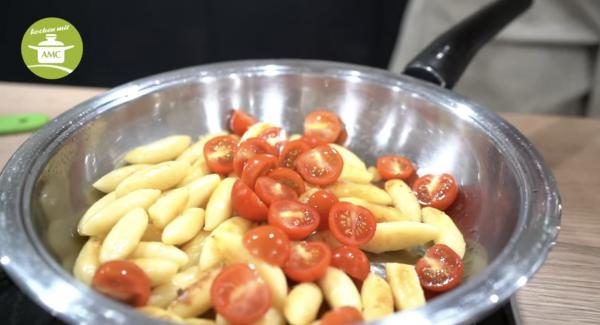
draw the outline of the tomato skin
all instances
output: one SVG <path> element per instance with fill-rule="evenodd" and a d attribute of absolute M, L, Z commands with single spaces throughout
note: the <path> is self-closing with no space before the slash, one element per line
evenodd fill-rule
<path fill-rule="evenodd" d="M 277 227 L 266 225 L 249 230 L 245 235 L 243 240 L 244 245 L 251 254 L 260 258 L 268 263 L 279 266 L 283 266 L 289 257 L 290 251 L 290 242 L 286 233 Z"/>
<path fill-rule="evenodd" d="M 248 160 L 258 154 L 265 154 L 276 155 L 276 150 L 264 140 L 257 138 L 250 138 L 245 141 L 241 142 L 235 152 L 233 161 L 234 171 L 237 175 L 241 175 L 242 172 Z"/>
<path fill-rule="evenodd" d="M 232 136 L 226 135 L 214 137 L 204 145 L 203 153 L 208 167 L 211 172 L 222 174 L 229 174 L 233 169 L 233 163 L 234 153 L 236 149 L 238 140 Z"/>
<path fill-rule="evenodd" d="M 353 324 L 364 321 L 361 313 L 355 307 L 347 306 L 342 306 L 344 307 L 339 307 L 328 312 L 323 316 L 320 322 L 321 325 L 338 325 Z"/>
<path fill-rule="evenodd" d="M 255 191 L 258 196 L 262 201 L 268 205 L 275 201 L 280 200 L 296 200 L 298 196 L 295 190 L 290 187 L 271 178 L 266 176 L 262 176 L 256 179 L 255 186 Z"/>
<path fill-rule="evenodd" d="M 234 264 L 224 268 L 216 277 L 211 287 L 211 302 L 215 310 L 228 321 L 234 324 L 250 324 L 260 319 L 268 310 L 272 305 L 272 297 L 270 289 L 266 283 L 262 281 L 256 271 L 246 264 Z"/>
<path fill-rule="evenodd" d="M 384 180 L 395 179 L 407 180 L 417 171 L 411 161 L 404 157 L 396 155 L 392 156 L 383 156 L 378 158 L 376 164 L 377 169 L 379 173 Z"/>
<path fill-rule="evenodd" d="M 258 177 L 264 176 L 277 167 L 277 158 L 271 155 L 265 154 L 258 154 L 248 160 L 246 164 L 242 171 L 240 179 L 250 187 L 253 188 Z"/>
<path fill-rule="evenodd" d="M 315 111 L 310 113 L 305 117 L 304 126 L 304 134 L 310 137 L 314 137 L 320 141 L 328 143 L 332 143 L 337 140 L 342 130 L 342 122 L 336 114 L 328 111 Z"/>
<path fill-rule="evenodd" d="M 303 239 L 310 235 L 318 227 L 320 220 L 318 212 L 313 208 L 305 204 L 291 200 L 280 200 L 272 203 L 268 212 L 268 223 L 281 229 L 286 232 L 290 239 L 297 240 Z"/>
<path fill-rule="evenodd" d="M 319 226 L 319 230 L 325 230 L 329 228 L 328 224 L 329 212 L 332 206 L 339 201 L 337 197 L 332 192 L 324 190 L 319 190 L 311 195 L 308 200 L 307 204 L 311 206 L 316 209 L 319 213 L 321 220 Z"/>
<path fill-rule="evenodd" d="M 418 260 L 415 266 L 422 287 L 428 291 L 437 292 L 444 292 L 454 288 L 460 284 L 464 275 L 464 266 L 461 257 L 449 247 L 443 244 L 436 244 L 427 250 L 424 257 Z"/>
<path fill-rule="evenodd" d="M 333 205 L 329 213 L 329 229 L 334 238 L 344 245 L 357 246 L 367 243 L 374 235 L 376 227 L 376 220 L 372 213 L 366 208 L 346 202 L 338 202 Z"/>
<path fill-rule="evenodd" d="M 266 205 L 260 199 L 257 194 L 253 192 L 251 188 L 243 182 L 237 179 L 232 189 L 231 197 L 233 209 L 239 216 L 252 221 L 262 221 L 267 219 L 268 209 Z"/>
<path fill-rule="evenodd" d="M 292 141 L 288 141 L 284 143 L 281 147 L 279 157 L 279 165 L 284 168 L 294 169 L 295 165 L 295 160 L 303 153 L 307 151 L 311 148 L 305 141 L 301 140 L 294 140 Z"/>
<path fill-rule="evenodd" d="M 268 177 L 272 178 L 283 184 L 284 184 L 294 189 L 298 195 L 300 195 L 305 192 L 305 186 L 304 181 L 300 175 L 296 172 L 289 168 L 279 167 L 269 173 Z"/>
<path fill-rule="evenodd" d="M 314 136 L 307 135 L 303 135 L 301 139 L 299 139 L 309 146 L 309 150 L 310 148 L 314 148 L 318 146 L 327 145 L 327 142 L 324 142 L 322 141 L 318 138 Z"/>
<path fill-rule="evenodd" d="M 229 120 L 229 127 L 231 131 L 240 136 L 242 136 L 247 130 L 247 129 L 258 121 L 255 118 L 249 114 L 238 110 L 232 109 L 231 112 L 231 116 Z"/>
<path fill-rule="evenodd" d="M 331 265 L 340 269 L 347 273 L 348 275 L 357 280 L 364 281 L 367 277 L 370 271 L 370 265 L 369 260 L 365 253 L 357 247 L 351 246 L 341 246 L 333 250 L 332 255 L 332 260 Z"/>
<path fill-rule="evenodd" d="M 412 188 L 418 199 L 420 204 L 424 206 L 428 206 L 442 210 L 446 210 L 455 201 L 458 194 L 458 186 L 454 177 L 448 174 L 434 175 L 429 174 L 420 177 L 415 181 Z"/>
<path fill-rule="evenodd" d="M 312 241 L 310 242 L 301 242 L 293 244 L 291 249 L 289 258 L 283 267 L 283 270 L 286 275 L 293 280 L 299 282 L 311 282 L 320 279 L 325 273 L 331 261 L 331 250 L 328 245 L 321 241 Z"/>
<path fill-rule="evenodd" d="M 348 136 L 347 130 L 346 130 L 345 126 L 344 126 L 338 137 L 335 142 L 337 144 L 343 146 L 347 140 Z"/>
<path fill-rule="evenodd" d="M 92 287 L 96 290 L 112 298 L 123 302 L 135 307 L 145 306 L 150 296 L 151 287 L 149 279 L 142 269 L 132 262 L 127 261 L 115 260 L 101 264 L 94 275 L 92 282 Z"/>
<path fill-rule="evenodd" d="M 263 132 L 259 135 L 259 139 L 263 140 L 269 144 L 274 147 L 278 144 L 285 141 L 287 138 L 286 131 L 278 127 L 271 127 Z"/>
<path fill-rule="evenodd" d="M 340 176 L 343 166 L 343 161 L 339 153 L 334 149 L 326 145 L 322 145 L 305 152 L 295 160 L 296 169 L 301 176 L 309 183 L 314 185 L 323 186 L 329 185 L 335 182 Z"/>

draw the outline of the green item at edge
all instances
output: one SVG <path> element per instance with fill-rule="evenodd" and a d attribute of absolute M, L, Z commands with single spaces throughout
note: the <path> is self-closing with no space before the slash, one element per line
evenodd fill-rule
<path fill-rule="evenodd" d="M 36 113 L 32 113 L 28 114 L 22 114 L 14 115 L 0 116 L 0 135 L 19 133 L 33 131 L 43 126 L 48 123 L 50 119 L 47 115 Z"/>

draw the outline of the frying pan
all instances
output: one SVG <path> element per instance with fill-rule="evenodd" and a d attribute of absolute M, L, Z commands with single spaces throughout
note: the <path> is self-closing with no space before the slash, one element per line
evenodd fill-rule
<path fill-rule="evenodd" d="M 394 324 L 456 324 L 475 320 L 501 304 L 527 282 L 543 263 L 557 235 L 560 218 L 560 200 L 555 180 L 540 155 L 523 135 L 496 114 L 444 88 L 454 84 L 478 48 L 530 5 L 530 1 L 503 0 L 491 4 L 441 36 L 408 65 L 405 75 L 396 75 L 386 71 L 341 63 L 298 60 L 273 60 L 230 62 L 178 70 L 131 82 L 80 104 L 53 120 L 24 143 L 6 165 L 0 177 L 0 263 L 20 288 L 51 313 L 70 323 L 159 324 L 160 320 L 150 319 L 121 304 L 104 297 L 73 278 L 70 271 L 83 241 L 75 232 L 77 222 L 84 210 L 101 195 L 90 188 L 94 180 L 122 163 L 124 154 L 132 148 L 174 133 L 197 135 L 224 129 L 227 112 L 231 107 L 242 107 L 259 119 L 280 125 L 294 132 L 301 132 L 301 122 L 307 113 L 320 107 L 327 107 L 341 116 L 348 128 L 348 146 L 372 165 L 377 157 L 385 153 L 401 153 L 417 163 L 419 174 L 449 172 L 460 182 L 461 194 L 449 212 L 467 239 L 468 247 L 465 262 L 469 277 L 461 286 L 419 308 L 395 314 L 379 322 Z"/>

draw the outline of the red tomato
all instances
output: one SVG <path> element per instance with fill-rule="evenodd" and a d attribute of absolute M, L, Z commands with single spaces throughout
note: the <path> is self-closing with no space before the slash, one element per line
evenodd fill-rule
<path fill-rule="evenodd" d="M 135 307 L 140 307 L 146 305 L 150 295 L 150 281 L 142 269 L 132 262 L 126 261 L 110 261 L 100 265 L 93 277 L 92 282 L 92 287 L 96 290 L 112 298 L 123 302 Z"/>
<path fill-rule="evenodd" d="M 303 135 L 301 139 L 300 140 L 306 143 L 309 147 L 310 148 L 312 148 L 323 145 L 327 145 L 327 142 L 324 142 L 322 141 L 318 138 L 314 136 L 307 135 Z"/>
<path fill-rule="evenodd" d="M 336 143 L 343 146 L 347 140 L 348 136 L 347 130 L 344 126 L 339 136 L 335 142 Z"/>
<path fill-rule="evenodd" d="M 372 213 L 366 208 L 346 202 L 338 202 L 333 205 L 329 213 L 329 228 L 333 237 L 341 243 L 347 245 L 358 246 L 368 242 L 374 235 L 376 228 L 376 220 Z"/>
<path fill-rule="evenodd" d="M 454 202 L 458 194 L 458 186 L 456 180 L 450 174 L 433 175 L 429 174 L 418 178 L 414 183 L 412 188 L 416 195 L 421 205 L 434 207 L 440 210 L 445 210 Z"/>
<path fill-rule="evenodd" d="M 399 179 L 406 180 L 410 178 L 415 172 L 415 168 L 411 161 L 401 156 L 396 155 L 394 156 L 383 156 L 379 158 L 376 163 L 377 169 L 382 178 L 386 180 L 393 179 Z"/>
<path fill-rule="evenodd" d="M 248 160 L 246 164 L 242 171 L 240 179 L 245 183 L 253 189 L 257 178 L 263 176 L 267 175 L 269 172 L 277 167 L 277 158 L 274 156 L 266 154 L 258 154 Z"/>
<path fill-rule="evenodd" d="M 422 287 L 429 291 L 438 292 L 442 292 L 450 290 L 460 284 L 464 274 L 464 268 L 462 260 L 458 254 L 449 247 L 443 244 L 436 244 L 427 250 L 424 257 L 418 260 L 415 267 Z"/>
<path fill-rule="evenodd" d="M 332 192 L 324 190 L 319 190 L 311 195 L 308 200 L 307 204 L 311 206 L 317 210 L 320 216 L 321 221 L 319 225 L 319 229 L 323 230 L 328 229 L 328 220 L 329 212 L 334 204 L 338 202 L 338 199 Z"/>
<path fill-rule="evenodd" d="M 290 254 L 290 242 L 286 233 L 280 229 L 269 225 L 265 225 L 249 230 L 244 236 L 244 245 L 252 255 L 256 256 L 268 263 L 279 266 L 283 266 Z"/>
<path fill-rule="evenodd" d="M 310 184 L 323 186 L 331 184 L 337 180 L 341 173 L 343 166 L 343 161 L 339 153 L 334 149 L 326 145 L 322 145 L 305 152 L 297 158 L 295 162 L 297 171 Z"/>
<path fill-rule="evenodd" d="M 271 178 L 263 176 L 257 179 L 255 185 L 255 191 L 261 200 L 268 205 L 275 201 L 282 200 L 296 200 L 298 196 L 294 189 Z"/>
<path fill-rule="evenodd" d="M 318 280 L 325 274 L 326 270 L 330 263 L 331 259 L 331 251 L 328 245 L 320 241 L 313 241 L 309 242 L 300 242 L 292 245 L 290 255 L 287 261 L 283 267 L 283 270 L 288 277 L 297 282 L 310 282 Z"/>
<path fill-rule="evenodd" d="M 225 135 L 223 136 L 218 136 L 208 141 L 204 147 L 203 152 L 207 165 L 210 171 L 221 174 L 229 174 L 233 169 L 233 160 L 238 140 L 231 136 Z"/>
<path fill-rule="evenodd" d="M 270 289 L 266 283 L 260 278 L 256 271 L 246 264 L 233 264 L 223 269 L 215 279 L 211 288 L 211 302 L 217 312 L 221 315 L 228 321 L 234 324 L 249 324 L 258 320 L 265 314 L 272 305 L 272 297 Z"/>
<path fill-rule="evenodd" d="M 324 314 L 320 322 L 321 325 L 341 325 L 358 323 L 364 321 L 361 313 L 355 307 L 347 306 L 343 306 L 332 310 Z"/>
<path fill-rule="evenodd" d="M 231 131 L 240 136 L 241 136 L 246 132 L 249 127 L 258 121 L 253 117 L 247 113 L 237 110 L 233 109 L 231 113 L 230 122 L 229 126 Z"/>
<path fill-rule="evenodd" d="M 281 229 L 286 232 L 291 239 L 296 240 L 304 239 L 314 231 L 318 227 L 320 219 L 318 212 L 313 208 L 305 204 L 296 201 L 288 200 L 280 200 L 272 203 L 268 212 L 268 223 Z"/>
<path fill-rule="evenodd" d="M 364 252 L 357 247 L 349 246 L 342 246 L 333 250 L 332 255 L 332 260 L 331 265 L 342 270 L 355 279 L 362 281 L 364 281 L 370 272 L 370 264 L 368 258 Z"/>
<path fill-rule="evenodd" d="M 234 167 L 234 171 L 237 175 L 241 175 L 244 167 L 247 162 L 247 160 L 253 157 L 257 154 L 265 154 L 276 155 L 277 153 L 275 149 L 265 141 L 261 139 L 255 138 L 251 138 L 241 143 L 240 143 L 235 153 L 233 163 Z"/>
<path fill-rule="evenodd" d="M 268 129 L 267 129 L 259 135 L 259 139 L 261 139 L 265 141 L 274 147 L 279 143 L 285 141 L 287 138 L 286 131 L 278 127 L 272 127 Z"/>
<path fill-rule="evenodd" d="M 342 130 L 342 125 L 341 121 L 337 115 L 328 111 L 316 111 L 310 113 L 305 117 L 304 126 L 304 134 L 310 137 L 313 137 L 321 141 L 328 143 L 332 143 L 337 140 Z"/>
<path fill-rule="evenodd" d="M 239 180 L 237 180 L 232 188 L 231 197 L 233 209 L 237 215 L 252 221 L 261 221 L 267 219 L 268 208 L 252 190 L 252 189 L 243 182 Z"/>
<path fill-rule="evenodd" d="M 300 175 L 291 169 L 282 167 L 277 168 L 268 174 L 268 177 L 272 178 L 283 184 L 284 184 L 294 189 L 299 196 L 305 191 L 305 186 L 304 181 Z"/>
<path fill-rule="evenodd" d="M 282 145 L 279 157 L 279 162 L 280 166 L 285 167 L 293 170 L 295 166 L 294 162 L 300 155 L 306 151 L 310 150 L 309 145 L 305 142 L 301 140 L 295 140 L 286 142 Z"/>

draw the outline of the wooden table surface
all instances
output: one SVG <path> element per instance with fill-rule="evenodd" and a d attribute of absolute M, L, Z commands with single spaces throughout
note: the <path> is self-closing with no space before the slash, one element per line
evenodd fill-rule
<path fill-rule="evenodd" d="M 551 167 L 558 182 L 562 198 L 563 208 L 561 231 L 557 243 L 543 267 L 527 285 L 517 295 L 518 306 L 525 324 L 600 324 L 600 120 L 546 116 L 503 114 L 505 118 L 516 126 L 532 141 Z M 78 103 L 104 91 L 104 89 L 61 86 L 52 86 L 6 83 L 0 82 L 0 115 L 33 112 L 42 112 L 54 117 Z M 4 165 L 11 155 L 26 138 L 28 134 L 0 136 L 0 168 Z"/>

